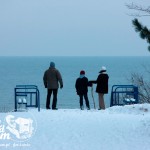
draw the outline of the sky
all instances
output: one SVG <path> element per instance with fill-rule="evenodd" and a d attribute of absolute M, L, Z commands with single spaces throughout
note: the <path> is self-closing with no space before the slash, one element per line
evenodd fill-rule
<path fill-rule="evenodd" d="M 132 21 L 135 17 L 127 15 L 133 12 L 124 5 L 133 1 L 128 0 L 117 0 L 113 1 L 107 0 L 0 0 L 0 56 L 150 56 L 150 54 L 147 49 L 148 43 L 140 38 L 133 28 Z M 148 22 L 149 18 L 147 17 L 140 17 L 138 20 L 149 27 L 150 22 Z M 148 0 L 134 0 L 135 3 L 145 6 L 149 6 Z"/>

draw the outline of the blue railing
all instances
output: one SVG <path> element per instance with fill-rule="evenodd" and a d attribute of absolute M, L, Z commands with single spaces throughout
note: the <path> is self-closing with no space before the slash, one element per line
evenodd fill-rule
<path fill-rule="evenodd" d="M 14 97 L 15 105 L 15 111 L 17 111 L 18 107 L 18 98 L 22 98 L 23 97 L 30 100 L 29 101 L 29 102 L 26 103 L 26 107 L 34 107 L 38 108 L 38 111 L 40 111 L 40 93 L 37 86 L 35 85 L 16 85 L 16 87 L 14 89 L 15 99 Z M 34 100 L 34 102 L 32 101 Z M 33 98 L 34 96 L 34 99 Z"/>
<path fill-rule="evenodd" d="M 134 85 L 113 85 L 112 88 L 111 92 L 110 107 L 116 105 L 134 104 L 135 104 L 139 103 L 138 96 L 138 87 Z"/>

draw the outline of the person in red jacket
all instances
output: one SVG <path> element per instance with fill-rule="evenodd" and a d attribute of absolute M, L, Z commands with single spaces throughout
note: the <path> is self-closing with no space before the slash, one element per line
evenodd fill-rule
<path fill-rule="evenodd" d="M 85 77 L 85 71 L 83 70 L 81 71 L 80 72 L 80 76 L 81 77 L 77 78 L 75 85 L 76 91 L 77 91 L 77 95 L 79 95 L 80 101 L 80 107 L 82 111 L 83 109 L 83 97 L 84 97 L 87 109 L 89 110 L 90 108 L 88 97 L 87 92 L 88 94 L 88 79 L 89 78 Z"/>

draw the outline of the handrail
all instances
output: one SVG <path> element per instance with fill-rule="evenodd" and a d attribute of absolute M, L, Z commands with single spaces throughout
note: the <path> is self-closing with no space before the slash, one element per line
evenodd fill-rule
<path fill-rule="evenodd" d="M 30 105 L 25 105 L 28 107 L 38 107 L 38 111 L 40 111 L 40 93 L 38 87 L 35 85 L 16 85 L 15 89 L 14 87 L 15 97 L 15 111 L 17 111 L 17 96 L 28 96 L 26 95 L 30 94 L 30 99 L 31 97 L 30 101 Z M 35 105 L 32 105 L 32 97 L 33 93 L 35 96 Z M 30 91 L 26 91 L 27 90 L 31 90 Z M 26 90 L 24 91 L 22 90 Z"/>
<path fill-rule="evenodd" d="M 119 94 L 122 94 L 131 95 L 136 99 L 135 103 L 138 103 L 138 87 L 134 85 L 113 85 L 112 88 L 111 95 L 111 99 L 110 106 L 117 105 L 121 105 L 120 102 L 120 98 Z M 129 90 L 132 89 L 132 91 Z"/>

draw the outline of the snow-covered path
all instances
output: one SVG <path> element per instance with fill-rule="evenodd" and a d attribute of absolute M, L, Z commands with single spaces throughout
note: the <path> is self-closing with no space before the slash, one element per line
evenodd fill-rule
<path fill-rule="evenodd" d="M 97 110 L 89 110 L 91 111 L 83 110 L 83 111 L 75 109 L 69 110 L 71 109 L 65 109 L 67 110 L 61 109 L 56 111 L 52 110 L 43 110 L 39 113 L 34 110 L 31 111 L 35 118 L 37 122 L 37 129 L 35 133 L 26 143 L 28 143 L 31 145 L 28 147 L 15 147 L 12 149 L 26 149 L 39 150 L 39 149 L 46 150 L 150 150 L 150 105 L 146 104 L 142 105 L 138 105 L 121 107 L 114 107 L 99 111 Z M 9 147 L 6 149 L 11 149 L 13 148 Z"/>

